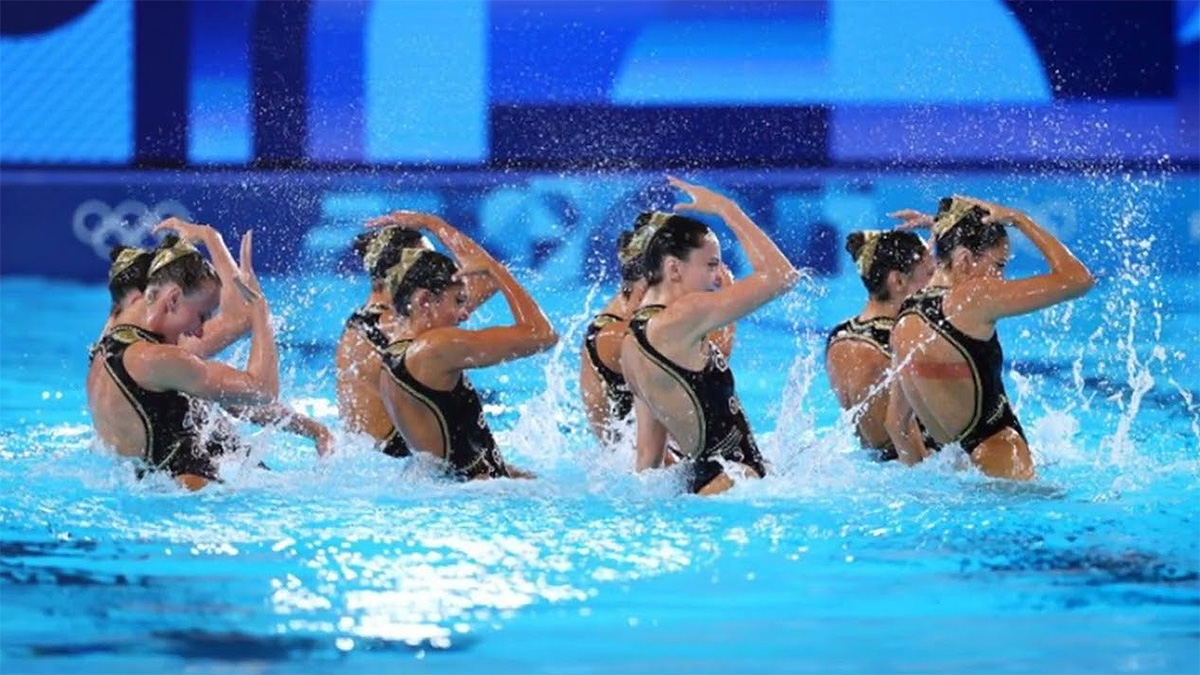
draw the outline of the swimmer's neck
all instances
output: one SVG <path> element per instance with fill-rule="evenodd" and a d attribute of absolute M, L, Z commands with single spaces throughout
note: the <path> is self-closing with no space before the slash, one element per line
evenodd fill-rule
<path fill-rule="evenodd" d="M 367 305 L 383 305 L 391 309 L 391 300 L 388 296 L 386 288 L 382 285 L 377 286 L 373 283 L 367 301 Z"/>
<path fill-rule="evenodd" d="M 628 317 L 636 308 L 640 306 L 646 294 L 646 287 L 644 283 L 635 284 L 628 297 L 619 291 L 605 307 L 603 313 L 611 314 L 623 317 Z"/>
<path fill-rule="evenodd" d="M 425 314 L 421 314 L 413 313 L 408 316 L 404 332 L 413 339 L 420 337 L 423 333 L 436 328 L 441 328 L 447 326 L 433 326 L 432 317 Z"/>
<path fill-rule="evenodd" d="M 129 307 L 129 320 L 121 322 L 161 335 L 165 344 L 177 345 L 183 333 L 169 334 L 162 328 L 166 322 L 167 308 L 161 303 L 142 303 L 139 311 L 134 311 L 134 307 Z"/>
<path fill-rule="evenodd" d="M 104 326 L 101 335 L 107 334 L 109 330 L 118 325 L 132 323 L 136 321 L 144 314 L 145 308 L 145 302 L 140 294 L 122 307 L 115 313 L 111 314 Z"/>
<path fill-rule="evenodd" d="M 680 284 L 668 281 L 663 281 L 657 285 L 647 289 L 638 306 L 657 305 L 669 306 L 675 300 L 689 293 L 680 286 Z"/>
<path fill-rule="evenodd" d="M 869 299 L 863 310 L 859 314 L 857 318 L 862 321 L 867 321 L 882 317 L 895 318 L 899 312 L 900 305 L 904 302 L 904 298 L 894 299 L 887 301 L 881 301 L 873 299 Z"/>
<path fill-rule="evenodd" d="M 942 286 L 950 289 L 979 278 L 948 267 L 943 268 L 939 267 L 937 272 L 931 280 L 930 285 Z"/>

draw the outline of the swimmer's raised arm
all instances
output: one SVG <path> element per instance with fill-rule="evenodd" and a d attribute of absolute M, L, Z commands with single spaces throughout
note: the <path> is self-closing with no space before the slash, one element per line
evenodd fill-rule
<path fill-rule="evenodd" d="M 154 233 L 170 230 L 175 232 L 184 240 L 194 244 L 202 244 L 208 252 L 222 285 L 220 305 L 220 313 L 209 322 L 201 338 L 184 336 L 180 341 L 181 346 L 203 359 L 217 354 L 241 337 L 250 327 L 250 309 L 239 293 L 236 285 L 239 269 L 219 232 L 211 226 L 191 223 L 175 218 L 168 218 L 154 227 Z"/>
<path fill-rule="evenodd" d="M 485 252 L 482 256 L 461 261 L 462 267 L 455 277 L 460 279 L 477 274 L 489 274 L 495 279 L 508 304 L 514 319 L 513 325 L 474 330 L 448 328 L 434 329 L 427 334 L 429 345 L 435 345 L 436 359 L 445 371 L 484 367 L 531 355 L 549 349 L 557 343 L 558 337 L 551 324 L 534 299 L 506 268 Z"/>
<path fill-rule="evenodd" d="M 1031 240 L 1043 255 L 1050 268 L 1048 273 L 1020 280 L 980 283 L 978 291 L 967 295 L 960 311 L 968 312 L 985 321 L 993 322 L 999 318 L 1024 314 L 1082 296 L 1094 286 L 1094 280 L 1088 268 L 1072 254 L 1069 249 L 1025 214 L 1012 208 L 967 197 L 959 197 L 990 211 L 983 221 L 1013 226 Z M 1006 261 L 996 261 L 1002 269 Z"/>
<path fill-rule="evenodd" d="M 278 394 L 277 383 L 273 389 L 270 383 L 249 372 L 237 369 L 219 362 L 204 360 L 176 345 L 138 345 L 127 352 L 125 364 L 131 376 L 146 389 L 152 391 L 178 391 L 225 405 L 257 406 L 272 403 Z"/>
<path fill-rule="evenodd" d="M 695 211 L 719 215 L 733 232 L 742 246 L 753 268 L 751 275 L 713 293 L 688 294 L 676 304 L 685 304 L 684 314 L 688 317 L 681 322 L 689 333 L 703 335 L 737 320 L 784 293 L 799 280 L 800 275 L 774 243 L 742 210 L 736 203 L 724 196 L 705 188 L 687 183 L 674 177 L 668 177 L 671 185 L 686 193 L 693 201 L 675 205 L 675 211 Z"/>
<path fill-rule="evenodd" d="M 896 230 L 910 230 L 927 229 L 932 230 L 935 220 L 933 216 L 914 209 L 903 209 L 886 214 L 890 217 L 902 221 L 896 225 Z M 935 242 L 935 238 L 931 231 L 927 246 L 932 250 Z"/>
<path fill-rule="evenodd" d="M 709 337 L 716 346 L 727 358 L 731 357 L 736 336 L 737 328 L 736 322 L 732 322 L 712 332 Z M 722 264 L 721 271 L 722 288 L 730 286 L 734 283 L 734 278 L 728 266 Z"/>
<path fill-rule="evenodd" d="M 252 265 L 252 230 L 245 232 L 241 244 L 241 260 L 239 275 L 235 282 L 242 294 L 243 299 L 249 303 L 251 310 L 250 318 L 252 339 L 251 350 L 247 362 L 246 371 L 259 382 L 263 383 L 272 400 L 278 397 L 279 388 L 278 373 L 278 357 L 274 329 L 270 320 L 270 312 L 267 302 Z"/>

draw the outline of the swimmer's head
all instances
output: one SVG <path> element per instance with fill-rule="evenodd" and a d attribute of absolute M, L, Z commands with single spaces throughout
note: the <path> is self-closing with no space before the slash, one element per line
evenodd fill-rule
<path fill-rule="evenodd" d="M 671 214 L 660 212 L 642 212 L 635 220 L 634 229 L 624 231 L 618 236 L 617 253 L 621 268 L 621 291 L 625 297 L 629 297 L 636 285 L 646 279 L 645 252 L 650 239 L 659 227 L 664 224 Z"/>
<path fill-rule="evenodd" d="M 402 251 L 407 248 L 421 248 L 433 250 L 433 246 L 425 236 L 413 229 L 394 225 L 376 228 L 358 235 L 354 240 L 353 249 L 361 260 L 373 284 L 383 284 L 388 270 L 399 263 Z"/>
<path fill-rule="evenodd" d="M 956 251 L 965 251 L 976 257 L 1000 246 L 1008 247 L 1008 236 L 1004 225 L 999 223 L 986 223 L 982 220 L 989 214 L 987 209 L 959 198 L 947 197 L 940 200 L 933 227 L 937 258 L 942 264 L 954 265 Z"/>
<path fill-rule="evenodd" d="M 721 283 L 721 255 L 720 244 L 715 235 L 704 223 L 692 218 L 676 214 L 652 214 L 647 222 L 646 228 L 653 228 L 646 236 L 643 258 L 646 279 L 649 286 L 654 287 L 668 280 L 680 284 L 686 292 L 699 292 L 718 288 Z"/>
<path fill-rule="evenodd" d="M 115 315 L 126 306 L 128 301 L 145 291 L 149 268 L 155 253 L 150 249 L 122 246 L 116 246 L 110 253 L 111 264 L 108 276 L 108 286 L 112 301 L 111 314 Z"/>
<path fill-rule="evenodd" d="M 872 299 L 883 302 L 898 298 L 903 299 L 924 286 L 933 274 L 933 260 L 920 237 L 909 231 L 873 231 L 853 232 L 847 236 L 845 248 L 854 260 L 859 274 Z"/>
<path fill-rule="evenodd" d="M 195 247 L 173 235 L 168 235 L 153 252 L 153 257 L 148 267 L 145 296 L 148 303 L 161 303 L 166 310 L 164 332 L 172 342 L 181 335 L 192 335 L 198 337 L 202 336 L 202 327 L 218 310 L 220 299 L 221 281 L 212 265 Z"/>
<path fill-rule="evenodd" d="M 408 248 L 402 250 L 398 262 L 387 271 L 385 283 L 395 309 L 403 316 L 412 316 L 418 312 L 429 318 L 431 325 L 436 327 L 456 325 L 467 318 L 466 305 L 467 299 L 465 285 L 454 277 L 460 269 L 453 260 L 442 253 L 422 248 Z"/>

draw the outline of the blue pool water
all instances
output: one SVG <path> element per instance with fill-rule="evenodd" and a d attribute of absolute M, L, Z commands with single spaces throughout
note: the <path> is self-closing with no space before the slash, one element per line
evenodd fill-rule
<path fill-rule="evenodd" d="M 280 431 L 247 429 L 271 473 L 227 465 L 228 484 L 189 495 L 158 482 L 132 482 L 128 468 L 93 448 L 84 395 L 85 349 L 101 324 L 107 300 L 104 288 L 9 276 L 0 279 L 0 604 L 0 669 L 4 672 L 689 672 L 1196 672 L 1200 667 L 1200 284 L 1194 276 L 1160 275 L 1136 232 L 1124 232 L 1132 254 L 1102 271 L 1094 293 L 1078 303 L 1000 324 L 1010 362 L 1009 389 L 1035 449 L 1041 480 L 1025 486 L 985 480 L 951 451 L 916 469 L 872 464 L 856 451 L 820 369 L 824 329 L 859 308 L 863 290 L 851 276 L 812 280 L 741 327 L 733 362 L 742 396 L 771 465 L 771 476 L 710 500 L 683 495 L 672 471 L 633 475 L 631 453 L 602 454 L 587 435 L 576 401 L 577 347 L 583 322 L 611 292 L 577 287 L 546 275 L 526 275 L 564 337 L 559 350 L 478 374 L 507 457 L 540 473 L 540 481 L 446 485 L 411 465 L 378 455 L 362 440 L 342 435 L 337 456 L 319 462 L 310 444 Z M 343 317 L 366 295 L 362 280 L 311 275 L 266 280 L 281 330 L 284 399 L 336 426 L 332 351 Z M 507 316 L 495 300 L 480 312 L 480 321 Z M 241 364 L 247 349 L 241 344 L 226 355 Z"/>

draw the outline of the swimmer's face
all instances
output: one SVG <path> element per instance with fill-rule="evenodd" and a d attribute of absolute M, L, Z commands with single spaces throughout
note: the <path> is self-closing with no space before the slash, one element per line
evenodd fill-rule
<path fill-rule="evenodd" d="M 433 326 L 438 327 L 445 327 L 458 326 L 468 318 L 467 305 L 468 298 L 466 288 L 463 283 L 449 285 L 431 304 L 433 319 Z"/>
<path fill-rule="evenodd" d="M 1003 279 L 1006 268 L 1011 255 L 1010 242 L 1006 239 L 996 245 L 976 255 L 970 256 L 971 264 L 968 273 L 971 277 Z"/>
<path fill-rule="evenodd" d="M 167 297 L 168 305 L 166 332 L 168 337 L 175 334 L 175 340 L 182 336 L 189 336 L 199 338 L 203 336 L 203 327 L 216 313 L 219 307 L 220 297 L 219 286 L 209 281 L 190 294 L 184 293 L 177 286 L 173 287 L 178 293 L 169 292 Z"/>
<path fill-rule="evenodd" d="M 691 251 L 687 257 L 679 266 L 680 282 L 685 292 L 707 292 L 716 290 L 721 287 L 722 270 L 721 247 L 719 241 L 714 233 L 709 232 L 705 237 L 701 246 Z"/>

